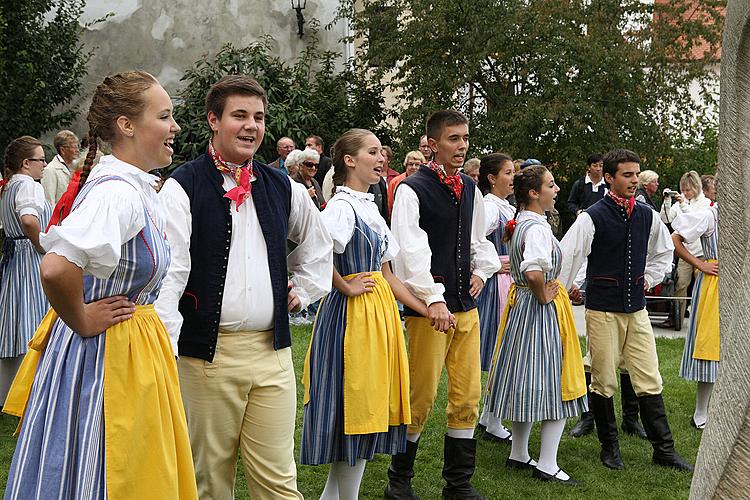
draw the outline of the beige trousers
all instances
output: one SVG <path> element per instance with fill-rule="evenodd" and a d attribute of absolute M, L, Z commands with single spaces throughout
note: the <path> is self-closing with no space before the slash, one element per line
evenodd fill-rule
<path fill-rule="evenodd" d="M 447 368 L 448 378 L 448 401 L 446 412 L 448 427 L 452 429 L 473 429 L 476 423 L 481 389 L 479 317 L 477 309 L 455 313 L 456 327 L 445 333 L 434 330 L 427 318 L 407 316 L 405 320 L 408 343 L 410 382 L 410 398 L 412 421 L 408 428 L 408 433 L 417 433 L 421 432 L 433 407 L 443 368 Z"/>
<path fill-rule="evenodd" d="M 687 290 L 691 281 L 694 270 L 692 265 L 686 261 L 680 258 L 677 264 L 677 280 L 675 288 L 675 297 L 687 297 Z M 687 302 L 684 300 L 679 300 L 679 310 L 682 317 L 684 318 Z"/>
<path fill-rule="evenodd" d="M 604 312 L 586 309 L 586 326 L 591 365 L 591 391 L 605 397 L 612 397 L 618 389 L 617 369 L 622 364 L 628 371 L 637 396 L 660 394 L 662 390 L 662 381 L 656 349 L 654 335 L 646 309 L 631 313 Z"/>
<path fill-rule="evenodd" d="M 297 491 L 294 455 L 294 431 L 296 408 L 296 387 L 290 347 L 276 351 L 273 347 L 273 332 L 219 332 L 213 363 L 185 356 L 180 358 L 178 364 L 182 396 L 186 412 L 200 500 L 230 500 L 234 498 L 234 486 L 238 450 L 242 458 L 250 497 L 254 500 L 289 499 L 303 499 L 302 495 Z"/>

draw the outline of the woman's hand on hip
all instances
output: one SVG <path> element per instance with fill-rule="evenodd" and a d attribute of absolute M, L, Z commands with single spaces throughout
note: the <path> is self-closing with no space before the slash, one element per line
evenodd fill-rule
<path fill-rule="evenodd" d="M 83 337 L 92 337 L 100 334 L 112 326 L 132 318 L 136 309 L 134 304 L 128 300 L 127 296 L 113 296 L 83 305 L 83 316 L 81 319 L 81 325 L 68 325 L 79 335 Z"/>

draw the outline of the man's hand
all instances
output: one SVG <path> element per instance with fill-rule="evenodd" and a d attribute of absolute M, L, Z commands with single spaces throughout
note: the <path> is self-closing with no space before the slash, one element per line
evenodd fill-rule
<path fill-rule="evenodd" d="M 292 291 L 293 285 L 292 281 L 288 281 L 288 312 L 297 312 L 301 305 L 301 301 L 296 293 Z"/>
<path fill-rule="evenodd" d="M 427 310 L 429 319 L 432 327 L 436 330 L 443 332 L 447 332 L 451 328 L 455 326 L 455 319 L 448 309 L 444 302 L 435 302 L 428 306 Z"/>
<path fill-rule="evenodd" d="M 582 300 L 582 296 L 580 290 L 574 283 L 568 291 L 568 294 L 570 298 L 573 302 L 579 302 Z"/>
<path fill-rule="evenodd" d="M 506 262 L 502 262 L 501 264 L 501 268 L 499 272 L 499 273 L 504 274 L 509 274 L 511 269 L 510 262 L 508 261 Z"/>
<path fill-rule="evenodd" d="M 478 276 L 472 273 L 470 280 L 470 287 L 469 292 L 471 296 L 475 299 L 478 297 L 484 285 L 484 281 Z"/>

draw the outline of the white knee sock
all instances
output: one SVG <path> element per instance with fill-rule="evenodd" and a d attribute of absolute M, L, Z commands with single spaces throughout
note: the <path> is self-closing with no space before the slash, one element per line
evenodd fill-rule
<path fill-rule="evenodd" d="M 447 428 L 447 436 L 457 439 L 473 439 L 474 429 L 459 429 Z"/>
<path fill-rule="evenodd" d="M 490 411 L 489 412 L 488 407 L 485 400 L 485 403 L 482 412 L 479 419 L 479 424 L 484 426 L 486 427 L 488 426 L 488 422 L 490 418 L 492 415 Z"/>
<path fill-rule="evenodd" d="M 331 464 L 328 479 L 324 490 L 321 496 L 321 500 L 357 500 L 361 482 L 364 473 L 366 462 L 364 459 L 358 459 L 355 465 L 351 466 L 346 462 L 335 462 Z M 329 488 L 330 483 L 336 484 Z"/>
<path fill-rule="evenodd" d="M 570 478 L 565 472 L 561 471 L 558 473 L 559 468 L 557 464 L 557 455 L 559 444 L 565 425 L 566 419 L 560 419 L 558 420 L 547 420 L 542 422 L 541 431 L 541 446 L 539 462 L 536 468 L 541 471 L 553 475 L 557 473 L 558 478 L 564 480 Z"/>
<path fill-rule="evenodd" d="M 487 419 L 487 422 L 486 426 L 487 432 L 503 439 L 508 438 L 511 434 L 502 424 L 502 420 L 494 415 L 490 415 Z"/>
<path fill-rule="evenodd" d="M 415 443 L 419 440 L 421 433 L 407 433 L 406 440 Z"/>
<path fill-rule="evenodd" d="M 532 422 L 512 422 L 512 428 L 513 438 L 509 458 L 521 462 L 528 462 L 530 458 L 528 450 L 528 442 L 532 426 Z M 536 463 L 532 460 L 531 465 L 536 465 Z"/>
<path fill-rule="evenodd" d="M 696 394 L 696 403 L 694 417 L 695 423 L 699 426 L 704 425 L 707 421 L 707 415 L 710 398 L 714 385 L 713 383 L 698 382 Z"/>

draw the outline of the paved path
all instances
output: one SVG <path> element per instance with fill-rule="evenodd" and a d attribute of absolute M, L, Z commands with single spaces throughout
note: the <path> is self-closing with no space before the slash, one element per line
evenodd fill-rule
<path fill-rule="evenodd" d="M 653 326 L 654 333 L 656 337 L 669 338 L 685 338 L 687 330 L 689 319 L 686 317 L 683 323 L 681 332 L 676 331 L 672 328 L 667 329 Z M 586 332 L 585 325 L 585 308 L 582 306 L 573 306 L 573 312 L 577 330 L 580 336 Z"/>

